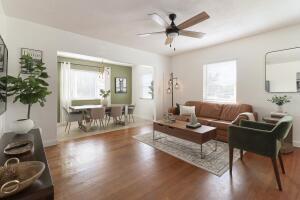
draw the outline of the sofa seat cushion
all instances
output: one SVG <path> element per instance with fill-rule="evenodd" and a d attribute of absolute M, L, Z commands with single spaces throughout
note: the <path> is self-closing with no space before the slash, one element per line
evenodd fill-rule
<path fill-rule="evenodd" d="M 190 116 L 186 115 L 174 115 L 176 120 L 188 122 L 190 118 Z"/>
<path fill-rule="evenodd" d="M 216 129 L 227 130 L 229 126 L 232 122 L 230 121 L 218 120 L 216 121 L 212 121 L 209 123 L 210 124 L 208 125 L 218 128 Z"/>
<path fill-rule="evenodd" d="M 220 116 L 222 109 L 223 105 L 222 104 L 212 103 L 203 102 L 201 106 L 200 113 L 200 117 L 204 117 L 218 119 L 220 118 Z"/>
<path fill-rule="evenodd" d="M 232 121 L 236 119 L 239 114 L 245 112 L 253 112 L 252 107 L 251 105 L 245 104 L 227 104 L 223 105 L 223 108 L 219 119 L 222 120 L 228 121 Z"/>
<path fill-rule="evenodd" d="M 211 123 L 209 122 L 215 121 L 218 119 L 203 117 L 197 117 L 199 123 L 201 123 L 203 125 L 208 125 Z"/>

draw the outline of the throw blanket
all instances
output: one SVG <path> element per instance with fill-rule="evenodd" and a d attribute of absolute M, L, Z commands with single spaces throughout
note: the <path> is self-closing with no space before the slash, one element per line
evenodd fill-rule
<path fill-rule="evenodd" d="M 247 117 L 249 121 L 256 121 L 254 114 L 249 112 L 243 112 L 245 113 L 240 113 L 238 117 L 242 116 L 246 116 Z"/>

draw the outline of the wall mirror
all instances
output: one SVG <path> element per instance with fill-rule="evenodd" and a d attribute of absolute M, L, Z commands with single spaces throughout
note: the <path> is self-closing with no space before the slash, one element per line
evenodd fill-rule
<path fill-rule="evenodd" d="M 300 92 L 300 47 L 294 47 L 296 48 L 285 49 L 276 51 L 268 52 L 265 57 L 265 69 L 266 73 L 265 86 L 266 91 L 272 93 L 293 93 Z"/>

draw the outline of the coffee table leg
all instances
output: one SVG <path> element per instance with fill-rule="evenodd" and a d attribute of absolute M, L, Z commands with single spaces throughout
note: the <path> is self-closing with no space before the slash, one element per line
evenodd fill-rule
<path fill-rule="evenodd" d="M 215 141 L 215 151 L 217 151 L 217 143 L 218 143 L 216 139 Z"/>
<path fill-rule="evenodd" d="M 153 130 L 153 140 L 155 140 L 155 130 Z"/>
<path fill-rule="evenodd" d="M 205 155 L 204 157 L 203 151 L 203 147 L 201 143 L 200 147 L 201 159 L 204 159 Z"/>

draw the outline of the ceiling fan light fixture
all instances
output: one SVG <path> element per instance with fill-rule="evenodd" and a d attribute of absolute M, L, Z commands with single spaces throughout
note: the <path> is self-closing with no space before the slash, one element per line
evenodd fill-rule
<path fill-rule="evenodd" d="M 167 37 L 174 39 L 175 38 L 180 35 L 179 34 L 178 32 L 169 32 L 171 33 L 167 33 Z"/>

